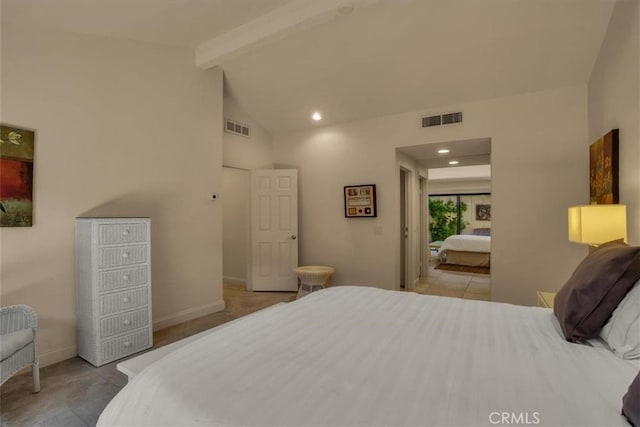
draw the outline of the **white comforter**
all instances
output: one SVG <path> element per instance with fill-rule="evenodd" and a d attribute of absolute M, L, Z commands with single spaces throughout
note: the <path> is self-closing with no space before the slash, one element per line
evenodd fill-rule
<path fill-rule="evenodd" d="M 489 253 L 491 252 L 491 236 L 465 235 L 452 235 L 445 239 L 440 248 L 439 254 L 446 250 Z"/>
<path fill-rule="evenodd" d="M 491 426 L 506 413 L 532 425 L 561 426 L 629 426 L 620 414 L 622 396 L 638 371 L 636 366 L 617 358 L 608 350 L 565 342 L 555 329 L 553 313 L 548 309 L 430 296 L 360 287 L 336 287 L 313 293 L 300 300 L 235 323 L 175 351 L 144 370 L 115 397 L 102 414 L 98 425 L 319 426 Z"/>

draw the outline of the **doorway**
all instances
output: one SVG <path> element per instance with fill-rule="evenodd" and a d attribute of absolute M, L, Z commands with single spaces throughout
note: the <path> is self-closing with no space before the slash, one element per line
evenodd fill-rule
<path fill-rule="evenodd" d="M 297 170 L 273 169 L 248 170 L 224 166 L 223 171 L 223 191 L 221 199 L 223 210 L 223 283 L 241 285 L 252 291 L 297 291 L 297 278 L 292 269 L 298 265 Z"/>
<path fill-rule="evenodd" d="M 417 178 L 413 186 L 406 184 L 408 180 L 406 175 L 400 177 L 400 190 L 401 209 L 400 218 L 401 228 L 399 235 L 400 240 L 401 273 L 406 276 L 407 260 L 413 258 L 419 278 L 411 290 L 421 293 L 473 299 L 490 300 L 490 268 L 476 268 L 463 265 L 467 260 L 462 260 L 460 265 L 449 265 L 441 250 L 442 240 L 436 238 L 440 233 L 433 232 L 433 219 L 429 207 L 432 196 L 456 194 L 455 200 L 447 205 L 447 200 L 434 207 L 434 211 L 450 209 L 444 214 L 447 218 L 446 226 L 456 230 L 452 234 L 463 235 L 491 235 L 490 215 L 492 202 L 491 195 L 491 138 L 480 138 L 470 140 L 450 141 L 398 148 L 399 155 L 414 161 L 416 166 L 415 171 Z M 406 245 L 406 230 L 415 230 L 415 244 Z M 408 200 L 414 200 L 414 207 L 410 207 Z M 490 248 L 486 255 L 490 261 Z M 407 215 L 403 208 L 412 211 Z"/>
<path fill-rule="evenodd" d="M 247 286 L 247 279 L 248 255 L 249 250 L 250 208 L 250 171 L 242 169 L 224 166 L 223 171 L 223 190 L 221 200 L 223 207 L 223 283 Z"/>

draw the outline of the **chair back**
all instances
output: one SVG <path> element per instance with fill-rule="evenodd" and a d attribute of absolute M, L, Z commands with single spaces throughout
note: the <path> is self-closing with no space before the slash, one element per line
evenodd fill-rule
<path fill-rule="evenodd" d="M 35 312 L 31 307 L 24 305 L 12 305 L 14 306 L 0 307 L 0 334 L 5 334 L 25 329 L 31 328 L 36 329 L 37 325 L 37 318 Z"/>

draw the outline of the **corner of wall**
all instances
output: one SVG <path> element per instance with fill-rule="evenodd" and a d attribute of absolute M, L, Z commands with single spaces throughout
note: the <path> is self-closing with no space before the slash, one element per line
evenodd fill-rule
<path fill-rule="evenodd" d="M 156 331 L 204 316 L 224 310 L 226 306 L 224 300 L 221 299 L 209 304 L 191 308 L 174 313 L 161 317 L 155 319 L 153 323 L 153 330 Z"/>

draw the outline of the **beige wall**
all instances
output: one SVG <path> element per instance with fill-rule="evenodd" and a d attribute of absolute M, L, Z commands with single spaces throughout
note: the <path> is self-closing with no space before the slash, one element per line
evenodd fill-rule
<path fill-rule="evenodd" d="M 249 126 L 251 130 L 251 136 L 248 138 L 225 132 L 223 134 L 223 165 L 236 168 L 247 169 L 252 169 L 273 168 L 273 140 L 272 135 L 261 126 L 250 116 L 246 112 L 238 103 L 233 96 L 225 93 L 224 100 L 224 117 L 228 119 L 234 120 Z"/>
<path fill-rule="evenodd" d="M 300 263 L 329 263 L 337 268 L 334 284 L 361 284 L 393 289 L 398 288 L 399 268 L 399 210 L 397 206 L 398 183 L 395 147 L 485 137 L 492 139 L 492 296 L 493 300 L 534 305 L 536 290 L 554 291 L 560 288 L 587 250 L 567 241 L 567 207 L 581 202 L 589 195 L 584 183 L 588 159 L 585 143 L 587 136 L 586 86 L 578 86 L 445 107 L 435 110 L 415 112 L 305 131 L 274 134 L 276 162 L 299 168 L 300 202 Z M 342 186 L 360 183 L 376 183 L 378 192 L 378 218 L 363 220 L 345 219 L 343 213 Z M 421 130 L 419 124 L 420 117 L 444 111 L 464 111 L 463 124 Z"/>
<path fill-rule="evenodd" d="M 429 183 L 430 194 L 436 195 L 441 194 L 489 193 L 491 193 L 491 179 L 475 179 L 473 180 L 430 180 Z"/>
<path fill-rule="evenodd" d="M 467 204 L 467 211 L 464 213 L 463 218 L 468 224 L 463 234 L 472 234 L 474 229 L 481 228 L 491 228 L 491 221 L 476 220 L 476 207 L 480 204 L 486 204 L 491 205 L 491 194 L 486 195 L 481 195 L 465 196 L 461 199 Z"/>
<path fill-rule="evenodd" d="M 620 150 L 619 155 L 620 164 L 619 175 L 620 203 L 627 205 L 628 230 L 628 239 L 631 244 L 640 245 L 640 112 L 639 108 L 640 90 L 640 54 L 639 29 L 640 15 L 638 1 L 619 1 L 616 5 L 603 43 L 589 81 L 588 92 L 589 118 L 589 137 L 584 146 L 588 146 L 610 130 L 615 128 L 619 129 Z M 587 198 L 582 203 L 589 203 Z"/>
<path fill-rule="evenodd" d="M 1 305 L 24 303 L 34 307 L 39 316 L 39 348 L 43 365 L 76 355 L 75 314 L 75 219 L 79 216 L 150 216 L 152 221 L 153 318 L 155 326 L 161 326 L 223 308 L 222 289 L 222 204 L 208 200 L 208 194 L 222 189 L 222 73 L 218 70 L 201 71 L 193 65 L 193 53 L 189 50 L 104 38 L 2 26 L 2 122 L 36 130 L 34 201 L 34 226 L 30 228 L 3 228 L 0 232 L 2 242 Z"/>

